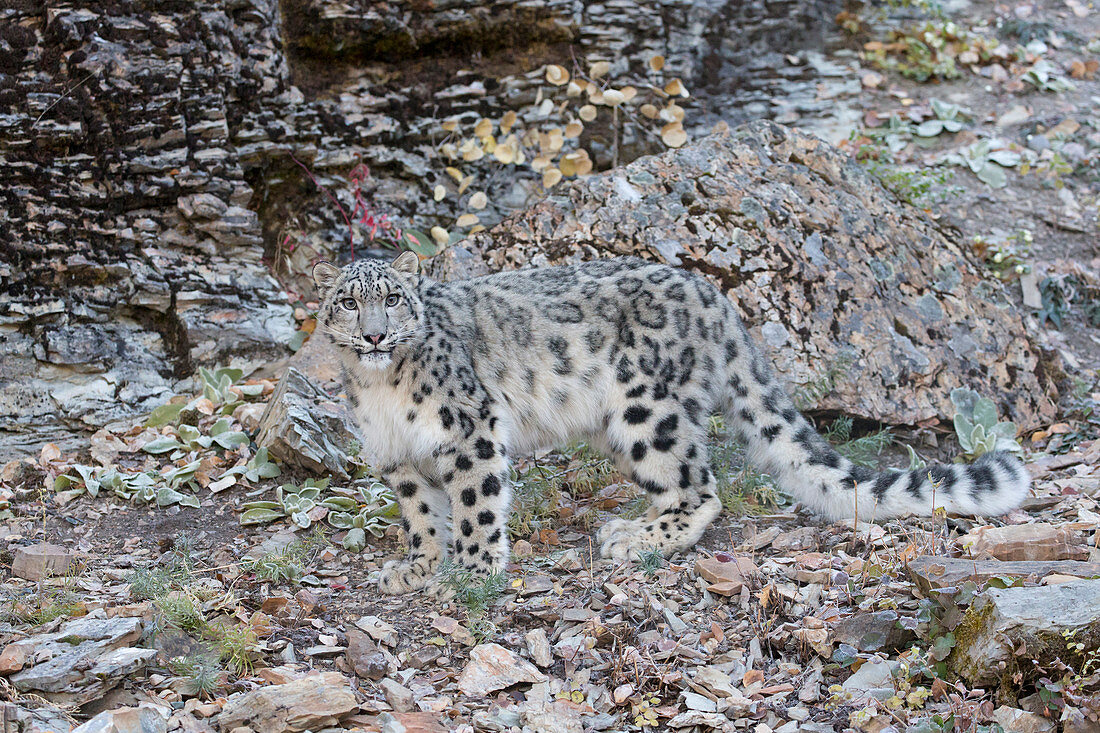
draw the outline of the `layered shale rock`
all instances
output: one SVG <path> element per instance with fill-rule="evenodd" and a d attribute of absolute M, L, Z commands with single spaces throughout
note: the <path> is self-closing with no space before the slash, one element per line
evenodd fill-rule
<path fill-rule="evenodd" d="M 0 219 L 0 458 L 33 450 L 35 445 L 147 411 L 167 398 L 198 365 L 259 363 L 283 356 L 295 326 L 282 287 L 271 276 L 271 266 L 286 287 L 307 294 L 310 260 L 348 255 L 344 218 L 295 162 L 300 161 L 350 207 L 347 173 L 361 161 L 373 172 L 362 193 L 404 226 L 449 225 L 459 213 L 456 200 L 434 201 L 431 192 L 444 170 L 432 143 L 444 118 L 499 115 L 537 98 L 544 64 L 601 59 L 613 62 L 613 75 L 659 54 L 668 58 L 668 76 L 680 75 L 702 103 L 688 125 L 749 116 L 810 117 L 827 113 L 833 104 L 817 94 L 824 22 L 840 5 L 834 0 L 772 0 L 596 4 L 570 0 L 539 2 L 319 0 L 86 0 L 73 3 L 16 1 L 0 7 L 0 164 L 5 170 Z M 492 222 L 542 196 L 532 174 L 526 183 L 502 179 L 482 220 Z M 621 140 L 626 159 L 649 151 L 642 141 Z M 590 144 L 597 160 L 607 157 L 607 145 L 595 138 Z"/>

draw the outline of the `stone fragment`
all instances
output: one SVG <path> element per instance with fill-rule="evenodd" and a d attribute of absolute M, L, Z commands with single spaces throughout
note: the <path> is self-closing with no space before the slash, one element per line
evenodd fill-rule
<path fill-rule="evenodd" d="M 36 705 L 32 708 L 26 708 L 10 702 L 0 702 L 0 722 L 14 733 L 71 733 L 75 725 L 70 716 L 66 711 L 44 702 Z"/>
<path fill-rule="evenodd" d="M 931 589 L 956 586 L 967 581 L 974 581 L 980 588 L 993 577 L 1021 578 L 1036 582 L 1050 575 L 1055 574 L 1080 578 L 1090 578 L 1100 576 L 1100 563 L 1064 560 L 1058 561 L 1015 561 L 977 560 L 931 556 L 917 556 L 906 565 L 910 576 L 923 593 L 927 594 Z"/>
<path fill-rule="evenodd" d="M 969 609 L 955 631 L 956 645 L 949 662 L 959 674 L 972 684 L 981 685 L 1000 681 L 1013 661 L 1017 649 L 1027 649 L 1028 659 L 1035 659 L 1041 667 L 1060 655 L 1068 654 L 1068 643 L 1084 645 L 1073 654 L 1087 653 L 1100 648 L 1100 580 L 1080 580 L 1075 582 L 1043 587 L 1019 587 L 986 590 Z"/>
<path fill-rule="evenodd" d="M 44 660 L 27 666 L 9 677 L 10 682 L 23 692 L 34 692 L 56 703 L 78 705 L 100 697 L 124 678 L 136 674 L 157 656 L 157 650 L 127 646 L 141 638 L 144 628 L 141 618 L 119 617 L 106 619 L 86 617 L 67 622 L 55 632 L 29 637 L 8 646 L 25 649 L 28 660 Z"/>
<path fill-rule="evenodd" d="M 396 646 L 398 639 L 396 630 L 392 625 L 376 616 L 371 615 L 362 617 L 355 622 L 357 627 L 368 634 L 373 639 L 387 646 L 392 647 Z"/>
<path fill-rule="evenodd" d="M 243 726 L 265 733 L 294 733 L 336 726 L 340 720 L 358 709 L 354 693 L 344 676 L 335 672 L 315 672 L 292 682 L 260 688 L 229 699 L 217 720 L 220 728 L 224 733 Z"/>
<path fill-rule="evenodd" d="M 885 660 L 877 657 L 873 657 L 862 664 L 857 671 L 841 684 L 843 689 L 858 698 L 872 697 L 878 699 L 886 699 L 894 694 L 890 664 Z"/>
<path fill-rule="evenodd" d="M 1062 733 L 1100 733 L 1100 723 L 1087 717 L 1081 709 L 1074 707 L 1067 707 L 1062 713 L 1060 720 L 1062 727 Z"/>
<path fill-rule="evenodd" d="M 402 684 L 391 678 L 388 677 L 381 680 L 380 685 L 386 700 L 395 712 L 407 712 L 412 710 L 414 705 L 415 699 L 413 692 Z"/>
<path fill-rule="evenodd" d="M 742 586 L 757 572 L 757 568 L 749 557 L 737 557 L 729 562 L 725 562 L 715 557 L 700 557 L 696 562 L 694 569 L 695 574 L 701 577 L 709 583 L 708 591 L 722 596 L 731 596 L 740 594 Z"/>
<path fill-rule="evenodd" d="M 39 543 L 34 545 L 20 547 L 15 550 L 12 566 L 12 573 L 17 576 L 32 581 L 38 581 L 51 576 L 63 575 L 68 572 L 74 557 L 73 553 L 62 547 L 48 543 Z"/>
<path fill-rule="evenodd" d="M 582 733 L 584 729 L 578 708 L 567 701 L 561 700 L 555 700 L 550 702 L 543 701 L 537 702 L 530 702 L 523 706 L 520 716 L 526 730 L 532 733 Z"/>
<path fill-rule="evenodd" d="M 915 639 L 914 631 L 900 627 L 898 612 L 891 610 L 868 613 L 858 613 L 840 620 L 832 629 L 833 642 L 848 644 L 863 652 L 871 652 L 883 649 L 891 651 L 906 647 Z"/>
<path fill-rule="evenodd" d="M 1014 733 L 1054 733 L 1058 727 L 1055 721 L 1033 713 L 1007 706 L 1002 706 L 993 711 L 992 718 L 1006 731 L 1010 731 Z"/>
<path fill-rule="evenodd" d="M 1079 532 L 1045 523 L 979 527 L 959 540 L 963 547 L 967 547 L 973 557 L 980 559 L 995 559 L 1005 561 L 1022 561 L 1087 560 L 1089 556 L 1088 549 L 1083 544 Z"/>
<path fill-rule="evenodd" d="M 428 712 L 388 712 L 378 715 L 374 722 L 379 733 L 447 733 L 447 729 L 440 722 L 437 714 Z"/>
<path fill-rule="evenodd" d="M 667 721 L 667 726 L 672 729 L 716 730 L 724 733 L 737 731 L 731 720 L 724 715 L 713 712 L 708 712 L 689 710 L 689 711 L 677 714 Z"/>
<path fill-rule="evenodd" d="M 346 656 L 350 667 L 360 677 L 377 681 L 381 679 L 387 674 L 389 665 L 385 655 L 379 648 L 364 632 L 354 629 L 348 629 L 346 634 L 348 642 Z"/>
<path fill-rule="evenodd" d="M 348 478 L 354 455 L 358 455 L 362 442 L 350 413 L 296 369 L 288 368 L 271 397 L 260 421 L 256 442 L 262 447 L 267 447 L 270 455 L 283 463 L 301 468 L 314 473 L 331 473 L 344 479 Z"/>
<path fill-rule="evenodd" d="M 781 533 L 772 540 L 771 545 L 774 550 L 780 553 L 791 553 L 817 549 L 819 545 L 818 532 L 814 527 L 800 527 L 790 531 Z"/>
<path fill-rule="evenodd" d="M 525 642 L 528 650 L 535 664 L 541 668 L 545 668 L 551 665 L 552 661 L 551 650 L 548 638 L 544 629 L 540 627 L 536 627 L 527 632 L 525 636 Z"/>
<path fill-rule="evenodd" d="M 76 728 L 72 733 L 167 733 L 168 725 L 169 711 L 161 706 L 149 704 L 143 704 L 137 707 L 125 707 L 101 712 L 90 720 Z"/>
<path fill-rule="evenodd" d="M 28 647 L 17 644 L 8 644 L 0 655 L 0 675 L 8 675 L 21 670 L 26 663 L 29 651 Z"/>
<path fill-rule="evenodd" d="M 470 653 L 470 658 L 458 681 L 459 690 L 464 694 L 472 696 L 482 696 L 521 683 L 533 683 L 546 681 L 547 677 L 533 665 L 496 643 L 486 643 L 474 647 Z"/>

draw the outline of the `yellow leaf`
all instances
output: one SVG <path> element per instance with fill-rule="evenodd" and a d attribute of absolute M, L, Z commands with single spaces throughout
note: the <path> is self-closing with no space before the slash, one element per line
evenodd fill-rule
<path fill-rule="evenodd" d="M 480 145 L 476 145 L 467 150 L 463 155 L 463 160 L 467 162 L 473 162 L 481 159 L 485 155 L 485 151 Z"/>
<path fill-rule="evenodd" d="M 469 214 L 464 214 L 458 217 L 456 221 L 456 226 L 463 228 L 471 227 L 479 222 L 479 218 L 474 214 L 468 213 Z"/>
<path fill-rule="evenodd" d="M 629 102 L 636 97 L 637 93 L 637 89 L 632 86 L 627 86 L 620 89 L 620 92 L 623 94 L 625 102 Z"/>
<path fill-rule="evenodd" d="M 470 229 L 469 234 L 475 234 L 481 231 L 486 231 L 486 227 L 483 225 L 479 224 Z"/>
<path fill-rule="evenodd" d="M 441 201 L 445 197 L 446 193 L 445 187 L 441 185 L 437 185 L 434 189 L 433 196 L 435 201 Z"/>
<path fill-rule="evenodd" d="M 649 103 L 647 103 L 642 105 L 639 109 L 642 115 L 650 119 L 654 119 L 658 117 L 659 111 L 657 107 Z"/>
<path fill-rule="evenodd" d="M 466 176 L 461 179 L 459 183 L 458 194 L 461 195 L 464 193 L 474 180 L 474 176 L 472 174 Z"/>
<path fill-rule="evenodd" d="M 574 81 L 570 81 L 567 87 L 567 97 L 573 98 L 578 96 L 582 93 L 583 89 L 578 83 Z"/>
<path fill-rule="evenodd" d="M 557 65 L 548 65 L 546 68 L 546 80 L 550 83 L 556 86 L 561 86 L 569 82 L 570 78 L 570 74 L 564 67 Z"/>
<path fill-rule="evenodd" d="M 586 104 L 579 109 L 578 114 L 580 118 L 586 122 L 590 122 L 596 119 L 597 113 L 596 107 L 590 104 Z"/>
<path fill-rule="evenodd" d="M 603 94 L 603 102 L 608 105 L 613 107 L 617 107 L 625 101 L 625 95 L 620 90 L 612 89 L 608 89 Z"/>
<path fill-rule="evenodd" d="M 551 165 L 551 159 L 549 156 L 541 155 L 534 158 L 531 162 L 531 166 L 535 171 L 539 171 Z"/>
<path fill-rule="evenodd" d="M 447 167 L 444 171 L 458 182 L 462 181 L 463 176 L 460 170 L 454 167 Z"/>
<path fill-rule="evenodd" d="M 610 64 L 605 61 L 601 61 L 594 64 L 590 67 L 589 75 L 594 79 L 599 78 L 607 74 L 610 70 Z"/>
<path fill-rule="evenodd" d="M 544 99 L 538 107 L 537 114 L 541 117 L 548 117 L 553 110 L 554 106 L 551 99 Z"/>
<path fill-rule="evenodd" d="M 687 140 L 687 134 L 684 130 L 680 122 L 673 122 L 664 126 L 661 131 L 661 139 L 670 147 L 677 148 L 683 145 Z"/>
<path fill-rule="evenodd" d="M 544 188 L 549 189 L 562 180 L 562 172 L 556 168 L 550 167 L 543 171 L 543 184 Z"/>
<path fill-rule="evenodd" d="M 655 72 L 660 71 L 665 66 L 665 58 L 661 55 L 657 54 L 650 58 L 648 64 L 651 70 Z"/>
<path fill-rule="evenodd" d="M 576 138 L 583 132 L 584 128 L 583 124 L 579 121 L 574 120 L 568 123 L 565 129 L 564 134 L 565 137 L 571 139 Z"/>
<path fill-rule="evenodd" d="M 485 208 L 488 202 L 487 195 L 482 191 L 477 191 L 470 197 L 469 206 L 474 209 L 480 210 Z"/>
<path fill-rule="evenodd" d="M 486 118 L 481 118 L 475 126 L 474 131 L 475 136 L 480 137 L 486 137 L 492 133 L 493 124 L 492 121 Z"/>
<path fill-rule="evenodd" d="M 684 109 L 673 102 L 670 102 L 668 106 L 660 112 L 660 117 L 663 121 L 670 122 L 682 122 L 685 115 Z"/>
<path fill-rule="evenodd" d="M 568 177 L 576 175 L 576 169 L 575 158 L 571 155 L 563 156 L 559 164 L 560 171 L 563 176 Z"/>
<path fill-rule="evenodd" d="M 452 132 L 456 130 L 458 126 L 458 119 L 450 119 L 445 121 L 441 125 L 445 131 Z"/>
<path fill-rule="evenodd" d="M 517 114 L 513 111 L 509 111 L 505 113 L 500 122 L 500 126 L 502 133 L 507 134 L 517 121 Z"/>
<path fill-rule="evenodd" d="M 433 226 L 430 231 L 430 234 L 437 244 L 441 247 L 446 245 L 449 240 L 449 233 L 441 227 L 437 226 Z"/>
<path fill-rule="evenodd" d="M 515 162 L 517 146 L 512 139 L 496 146 L 493 152 L 494 157 L 500 162 L 504 164 L 510 164 Z"/>
<path fill-rule="evenodd" d="M 689 97 L 689 93 L 683 85 L 680 79 L 676 77 L 664 87 L 664 91 L 671 96 Z"/>
<path fill-rule="evenodd" d="M 604 96 L 604 92 L 598 88 L 595 90 L 590 92 L 589 99 L 591 103 L 597 105 L 601 105 L 605 103 Z"/>

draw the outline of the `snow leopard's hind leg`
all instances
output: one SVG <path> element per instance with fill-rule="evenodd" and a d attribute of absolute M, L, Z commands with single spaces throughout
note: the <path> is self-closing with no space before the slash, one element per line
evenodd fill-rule
<path fill-rule="evenodd" d="M 616 519 L 604 525 L 597 536 L 602 556 L 616 560 L 634 560 L 642 553 L 655 550 L 666 556 L 694 545 L 721 510 L 721 503 L 717 496 L 715 479 L 709 465 L 704 428 L 692 422 L 675 401 L 664 400 L 628 406 L 621 414 L 608 421 L 608 443 L 623 448 L 615 452 L 617 461 L 625 474 L 646 490 L 651 502 L 647 515 L 639 520 Z"/>
<path fill-rule="evenodd" d="M 401 594 L 422 589 L 432 584 L 439 563 L 445 556 L 450 537 L 449 521 L 450 501 L 445 491 L 434 485 L 416 466 L 402 465 L 384 472 L 386 482 L 393 490 L 402 515 L 402 523 L 409 543 L 408 554 L 404 559 L 389 561 L 384 565 L 379 578 L 379 589 L 385 594 Z"/>

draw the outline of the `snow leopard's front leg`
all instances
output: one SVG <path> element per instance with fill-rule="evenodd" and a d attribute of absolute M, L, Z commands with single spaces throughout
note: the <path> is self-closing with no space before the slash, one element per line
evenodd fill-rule
<path fill-rule="evenodd" d="M 393 490 L 402 515 L 402 522 L 409 546 L 405 559 L 387 562 L 382 569 L 379 581 L 380 591 L 387 594 L 401 594 L 422 589 L 432 583 L 438 566 L 445 555 L 449 537 L 448 523 L 449 501 L 445 491 L 434 486 L 415 466 L 401 465 L 384 472 L 385 483 Z"/>
<path fill-rule="evenodd" d="M 454 564 L 480 577 L 503 571 L 508 558 L 509 546 L 506 526 L 511 498 L 511 489 L 505 446 L 490 432 L 476 432 L 460 441 L 448 455 L 440 458 L 453 510 Z"/>

